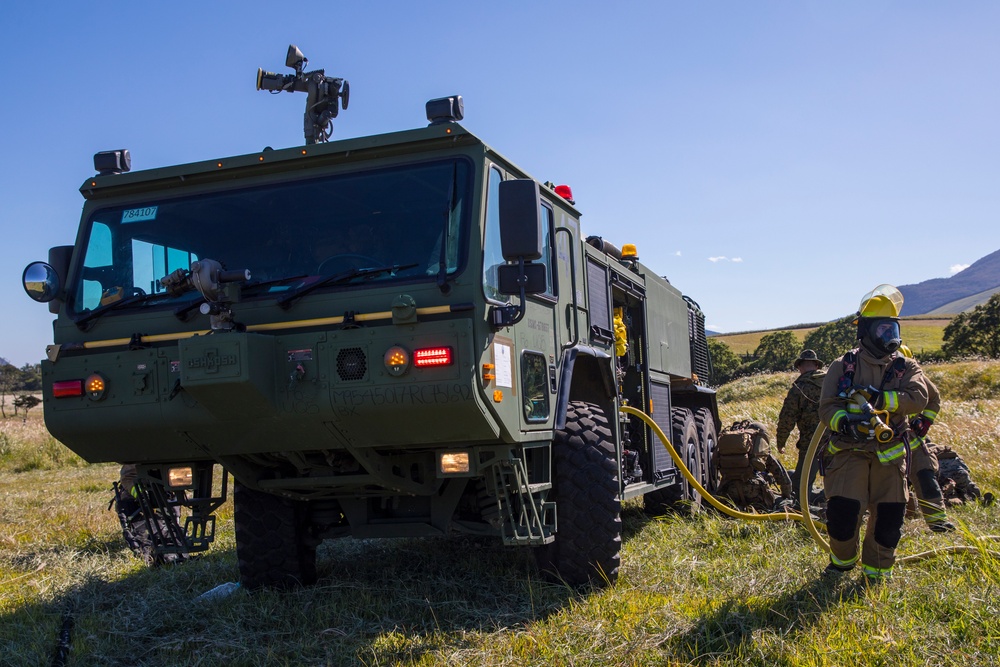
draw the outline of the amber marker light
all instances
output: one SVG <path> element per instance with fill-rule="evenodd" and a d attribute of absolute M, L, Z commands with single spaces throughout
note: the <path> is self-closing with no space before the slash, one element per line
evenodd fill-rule
<path fill-rule="evenodd" d="M 442 474 L 460 474 L 470 472 L 470 457 L 468 452 L 446 452 L 440 454 L 439 463 L 439 469 Z"/>
<path fill-rule="evenodd" d="M 100 373 L 94 373 L 87 377 L 84 383 L 84 387 L 87 395 L 90 399 L 96 401 L 105 398 L 107 391 L 107 381 Z"/>
<path fill-rule="evenodd" d="M 453 360 L 451 347 L 437 347 L 433 348 L 415 349 L 413 355 L 414 366 L 419 368 L 441 366 L 448 366 L 452 364 Z"/>
<path fill-rule="evenodd" d="M 57 381 L 53 383 L 52 388 L 54 398 L 78 397 L 84 395 L 84 384 L 82 380 L 77 379 L 75 380 Z"/>
<path fill-rule="evenodd" d="M 384 355 L 384 364 L 390 375 L 399 376 L 405 373 L 409 367 L 410 361 L 410 356 L 406 349 L 401 346 L 396 345 L 389 348 Z"/>
<path fill-rule="evenodd" d="M 493 394 L 493 398 L 494 402 L 498 403 L 502 402 L 503 398 L 503 393 L 502 391 L 498 389 L 499 390 L 495 390 Z"/>

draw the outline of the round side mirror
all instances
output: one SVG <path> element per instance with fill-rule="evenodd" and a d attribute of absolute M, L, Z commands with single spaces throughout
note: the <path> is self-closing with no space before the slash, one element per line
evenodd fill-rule
<path fill-rule="evenodd" d="M 60 279 L 55 270 L 48 264 L 44 262 L 33 262 L 26 267 L 22 276 L 23 287 L 28 296 L 38 302 L 49 302 L 56 298 L 60 290 Z"/>

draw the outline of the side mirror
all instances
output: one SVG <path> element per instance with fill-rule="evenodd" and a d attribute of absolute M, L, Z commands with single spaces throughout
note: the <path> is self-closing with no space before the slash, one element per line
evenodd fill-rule
<path fill-rule="evenodd" d="M 61 287 L 59 275 L 53 267 L 44 262 L 33 262 L 26 267 L 22 276 L 22 281 L 25 291 L 29 297 L 38 302 L 45 303 L 53 300 L 59 295 Z"/>
<path fill-rule="evenodd" d="M 517 264 L 508 264 L 497 267 L 498 285 L 498 291 L 505 295 L 514 295 L 521 294 L 522 285 L 525 294 L 536 294 L 545 292 L 547 285 L 546 265 L 542 264 L 526 263 L 522 267 Z"/>
<path fill-rule="evenodd" d="M 521 259 L 528 261 L 540 259 L 542 255 L 542 229 L 539 188 L 533 179 L 516 179 L 504 181 L 499 184 L 499 218 L 502 256 L 508 261 L 517 261 Z"/>

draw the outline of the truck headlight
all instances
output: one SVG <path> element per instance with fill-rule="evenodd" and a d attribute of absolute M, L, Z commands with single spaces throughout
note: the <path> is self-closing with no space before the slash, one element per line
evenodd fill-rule
<path fill-rule="evenodd" d="M 186 488 L 193 486 L 193 471 L 191 466 L 168 468 L 168 486 L 174 488 Z"/>
<path fill-rule="evenodd" d="M 470 459 L 469 452 L 446 452 L 439 454 L 439 470 L 443 475 L 454 474 L 470 473 Z"/>

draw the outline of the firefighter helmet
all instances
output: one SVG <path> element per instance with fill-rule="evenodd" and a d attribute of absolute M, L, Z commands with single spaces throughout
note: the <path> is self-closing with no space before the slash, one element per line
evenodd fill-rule
<path fill-rule="evenodd" d="M 902 294 L 896 287 L 886 284 L 881 284 L 869 292 L 862 298 L 858 313 L 858 317 L 881 318 L 899 318 L 904 299 Z"/>
<path fill-rule="evenodd" d="M 883 283 L 870 291 L 862 298 L 856 320 L 858 327 L 857 335 L 863 347 L 876 356 L 881 357 L 888 355 L 897 350 L 902 343 L 898 319 L 903 303 L 903 296 L 896 287 Z"/>

